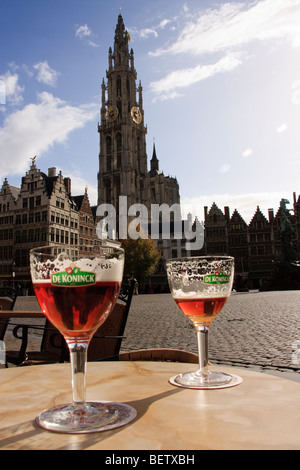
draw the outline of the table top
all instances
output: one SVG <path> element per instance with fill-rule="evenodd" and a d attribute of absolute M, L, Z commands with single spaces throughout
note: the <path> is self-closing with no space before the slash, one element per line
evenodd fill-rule
<path fill-rule="evenodd" d="M 242 383 L 234 387 L 215 390 L 199 390 L 185 389 L 171 385 L 167 380 L 178 373 L 196 369 L 194 364 L 125 361 L 117 362 L 87 363 L 87 399 L 91 401 L 104 400 L 127 403 L 137 409 L 137 417 L 127 425 L 112 430 L 88 434 L 60 434 L 43 430 L 35 424 L 34 419 L 39 412 L 54 405 L 72 401 L 70 364 L 41 365 L 0 370 L 0 449 L 24 450 L 29 449 L 57 449 L 155 450 L 248 449 L 300 449 L 300 384 L 295 382 L 269 375 L 240 368 L 223 366 L 212 366 L 211 370 L 220 370 L 238 375 L 243 379 Z"/>

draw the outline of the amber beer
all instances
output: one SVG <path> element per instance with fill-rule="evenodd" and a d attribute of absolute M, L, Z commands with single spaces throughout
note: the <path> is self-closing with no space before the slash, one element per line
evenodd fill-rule
<path fill-rule="evenodd" d="M 200 298 L 174 298 L 175 302 L 181 310 L 192 322 L 196 326 L 204 326 L 209 327 L 212 322 L 222 309 L 227 301 L 228 297 L 204 297 Z"/>
<path fill-rule="evenodd" d="M 101 324 L 105 321 L 116 302 L 120 288 L 120 282 L 110 281 L 96 281 L 96 277 L 95 273 L 81 272 L 79 268 L 68 268 L 63 272 L 52 273 L 50 279 L 35 281 L 33 285 L 37 299 L 44 313 L 52 324 L 66 337 L 84 336 L 91 338 L 94 333 Z"/>

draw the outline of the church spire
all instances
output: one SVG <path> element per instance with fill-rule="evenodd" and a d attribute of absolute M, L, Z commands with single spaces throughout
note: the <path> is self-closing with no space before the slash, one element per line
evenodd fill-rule
<path fill-rule="evenodd" d="M 128 44 L 129 38 L 129 34 L 125 27 L 123 19 L 121 13 L 120 13 L 118 17 L 118 22 L 116 26 L 115 32 L 114 45 L 114 54 L 113 52 L 115 69 L 122 68 L 127 70 L 129 67 L 129 48 Z"/>
<path fill-rule="evenodd" d="M 154 141 L 153 146 L 153 151 L 152 158 L 150 162 L 151 167 L 150 168 L 150 177 L 155 176 L 160 173 L 159 170 L 159 160 L 157 159 L 155 143 Z"/>

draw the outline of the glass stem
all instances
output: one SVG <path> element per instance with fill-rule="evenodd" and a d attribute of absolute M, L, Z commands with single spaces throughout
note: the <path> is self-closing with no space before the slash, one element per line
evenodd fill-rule
<path fill-rule="evenodd" d="M 208 327 L 203 326 L 197 328 L 197 341 L 198 347 L 199 365 L 199 369 L 200 367 L 199 373 L 204 373 L 208 372 Z"/>
<path fill-rule="evenodd" d="M 85 403 L 86 399 L 86 368 L 87 358 L 88 342 L 80 341 L 69 342 L 70 358 L 72 373 L 73 402 L 78 404 L 79 403 Z"/>

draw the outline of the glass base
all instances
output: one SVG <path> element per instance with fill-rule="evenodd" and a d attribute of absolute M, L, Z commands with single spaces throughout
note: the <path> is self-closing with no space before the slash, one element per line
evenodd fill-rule
<path fill-rule="evenodd" d="M 124 425 L 136 417 L 136 410 L 128 405 L 114 402 L 87 402 L 85 403 L 70 403 L 58 406 L 45 410 L 38 415 L 36 419 L 37 424 L 44 429 L 51 431 L 65 433 L 88 433 L 102 431 Z"/>
<path fill-rule="evenodd" d="M 170 379 L 169 382 L 173 385 L 185 388 L 202 389 L 213 389 L 231 387 L 237 385 L 243 381 L 240 377 L 234 375 L 221 372 L 212 372 L 208 371 L 204 372 L 197 371 L 199 372 L 193 372 L 183 373 L 176 376 Z"/>

